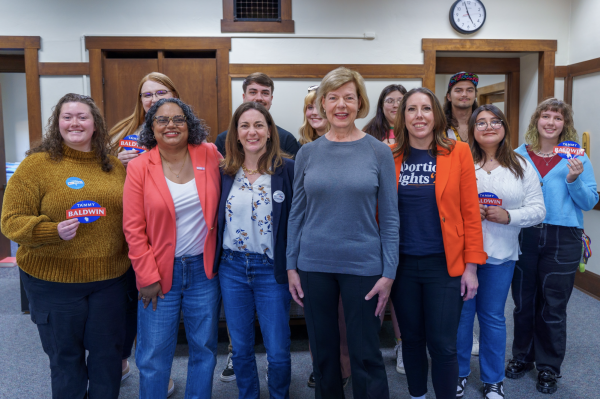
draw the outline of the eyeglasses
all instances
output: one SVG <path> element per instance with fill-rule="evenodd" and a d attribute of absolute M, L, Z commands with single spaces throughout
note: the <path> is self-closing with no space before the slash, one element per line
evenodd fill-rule
<path fill-rule="evenodd" d="M 387 104 L 391 105 L 396 104 L 400 105 L 402 101 L 402 98 L 396 99 L 392 98 L 388 98 L 383 101 Z"/>
<path fill-rule="evenodd" d="M 316 91 L 319 87 L 319 85 L 315 85 L 308 87 L 308 93 L 310 93 L 312 91 Z"/>
<path fill-rule="evenodd" d="M 496 130 L 501 128 L 503 126 L 503 122 L 500 120 L 492 120 L 489 124 L 492 128 Z M 481 131 L 485 131 L 486 130 L 488 126 L 488 122 L 480 121 L 482 122 L 476 122 L 475 127 L 476 125 L 477 130 Z"/>
<path fill-rule="evenodd" d="M 186 122 L 186 117 L 183 115 L 176 115 L 172 117 L 162 116 L 155 116 L 152 120 L 156 121 L 157 125 L 161 127 L 164 127 L 168 125 L 170 121 L 173 121 L 173 124 L 178 127 L 182 127 Z"/>
<path fill-rule="evenodd" d="M 152 99 L 155 95 L 157 98 L 161 98 L 171 91 L 168 90 L 159 90 L 154 93 L 150 92 L 141 93 L 140 95 L 143 99 L 148 100 Z"/>

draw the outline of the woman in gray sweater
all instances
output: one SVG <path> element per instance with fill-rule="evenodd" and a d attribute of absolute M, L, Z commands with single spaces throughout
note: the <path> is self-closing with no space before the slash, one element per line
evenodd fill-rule
<path fill-rule="evenodd" d="M 317 398 L 343 398 L 343 389 L 339 361 L 338 299 L 341 294 L 346 321 L 353 382 L 354 397 L 389 398 L 386 373 L 381 353 L 378 334 L 380 326 L 378 317 L 384 310 L 396 272 L 399 249 L 399 224 L 394 161 L 389 147 L 358 129 L 354 123 L 355 119 L 366 117 L 370 108 L 363 79 L 357 72 L 341 67 L 325 75 L 316 97 L 320 114 L 327 118 L 331 128 L 320 140 L 305 144 L 297 154 L 294 182 L 294 197 L 288 223 L 287 267 L 290 291 L 295 301 L 304 307 L 313 359 Z M 376 217 L 378 210 L 379 224 Z"/>

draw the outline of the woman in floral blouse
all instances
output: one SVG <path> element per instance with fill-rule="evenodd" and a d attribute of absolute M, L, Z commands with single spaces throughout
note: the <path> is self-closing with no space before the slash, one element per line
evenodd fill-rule
<path fill-rule="evenodd" d="M 218 237 L 215 270 L 219 272 L 223 301 L 233 348 L 233 361 L 240 398 L 259 398 L 260 393 L 254 349 L 254 330 L 255 312 L 258 316 L 267 352 L 269 367 L 268 385 L 271 398 L 288 398 L 291 374 L 289 314 L 291 296 L 287 284 L 286 259 L 287 223 L 293 192 L 294 161 L 285 158 L 281 150 L 276 126 L 271 116 L 264 106 L 255 102 L 242 103 L 233 115 L 226 139 L 226 157 L 221 163 L 222 189 L 218 215 Z"/>

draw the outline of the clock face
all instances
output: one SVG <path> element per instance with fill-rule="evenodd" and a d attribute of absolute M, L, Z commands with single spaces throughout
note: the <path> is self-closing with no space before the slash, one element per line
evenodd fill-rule
<path fill-rule="evenodd" d="M 461 33 L 469 34 L 476 31 L 482 27 L 486 19 L 486 11 L 482 2 L 478 0 L 457 0 L 452 6 L 450 10 L 450 22 L 454 29 Z"/>

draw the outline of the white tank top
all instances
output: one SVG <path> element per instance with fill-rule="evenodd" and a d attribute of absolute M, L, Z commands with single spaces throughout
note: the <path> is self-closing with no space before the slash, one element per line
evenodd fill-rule
<path fill-rule="evenodd" d="M 207 235 L 207 226 L 204 218 L 196 185 L 194 179 L 184 184 L 174 183 L 165 177 L 169 189 L 174 203 L 176 218 L 176 244 L 175 257 L 179 257 L 185 255 L 195 256 L 203 253 L 205 240 Z"/>

